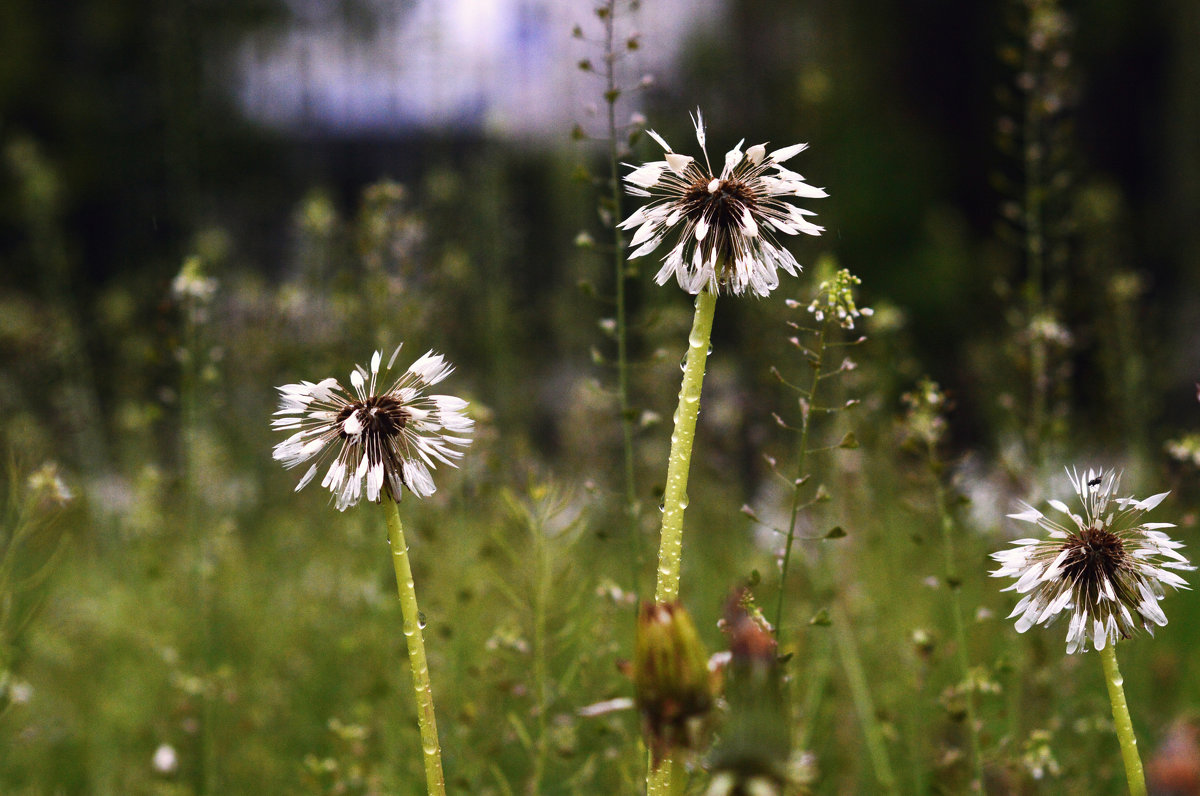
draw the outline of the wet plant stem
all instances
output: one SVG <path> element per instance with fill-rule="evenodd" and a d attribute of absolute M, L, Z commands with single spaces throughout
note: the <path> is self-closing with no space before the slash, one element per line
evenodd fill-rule
<path fill-rule="evenodd" d="M 392 556 L 402 613 L 403 632 L 406 639 L 417 707 L 417 712 L 428 795 L 433 796 L 445 796 L 445 788 L 430 677 L 423 639 L 422 625 L 407 547 L 396 501 L 385 497 L 382 502 L 385 508 Z"/>
<path fill-rule="evenodd" d="M 684 511 L 688 503 L 687 485 L 703 380 L 710 342 L 717 295 L 705 290 L 696 296 L 694 317 L 674 422 L 664 496 L 657 581 L 655 601 L 659 603 L 673 602 L 679 599 L 679 589 Z"/>
<path fill-rule="evenodd" d="M 1115 730 L 1119 741 L 1129 789 L 1131 796 L 1146 796 L 1147 791 L 1142 763 L 1137 748 L 1137 743 L 1123 688 L 1123 679 L 1118 667 L 1114 643 L 1109 643 L 1099 652 L 1103 666 L 1106 682 L 1111 704 Z"/>
<path fill-rule="evenodd" d="M 929 466 L 934 480 L 935 498 L 939 514 L 945 560 L 945 582 L 951 593 L 951 609 L 957 650 L 956 655 L 964 690 L 968 736 L 972 755 L 973 780 L 970 791 L 982 794 L 984 785 L 981 748 L 977 718 L 974 683 L 971 676 L 961 592 L 961 578 L 958 573 L 954 544 L 954 519 L 947 501 L 946 491 L 941 479 L 942 466 L 933 443 L 927 449 Z"/>
<path fill-rule="evenodd" d="M 664 496 L 655 599 L 657 603 L 673 602 L 679 599 L 684 513 L 688 503 L 687 485 L 705 367 L 709 349 L 717 295 L 704 289 L 696 298 L 693 324 L 688 340 L 688 349 L 674 422 Z M 673 755 L 669 755 L 656 767 L 648 765 L 647 796 L 671 796 L 681 791 L 682 776 Z"/>
<path fill-rule="evenodd" d="M 613 238 L 614 280 L 616 324 L 618 406 L 622 431 L 625 507 L 632 554 L 632 573 L 631 588 L 636 592 L 644 557 L 639 526 L 633 437 L 634 425 L 629 396 L 628 330 L 626 289 L 627 271 L 624 235 L 616 223 L 622 217 L 616 115 L 616 103 L 621 91 L 616 87 L 615 64 L 617 55 L 614 43 L 615 0 L 608 0 L 604 17 L 605 97 L 607 109 L 607 131 Z"/>

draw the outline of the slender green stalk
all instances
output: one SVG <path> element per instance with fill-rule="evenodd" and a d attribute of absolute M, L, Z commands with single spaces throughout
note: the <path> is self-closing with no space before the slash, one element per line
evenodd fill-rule
<path fill-rule="evenodd" d="M 851 695 L 866 741 L 868 753 L 880 792 L 890 794 L 897 793 L 896 780 L 887 751 L 882 728 L 877 718 L 870 691 L 847 614 L 836 599 L 830 606 L 831 624 L 835 642 L 850 689 Z"/>
<path fill-rule="evenodd" d="M 961 578 L 958 573 L 954 545 L 954 520 L 946 500 L 945 490 L 940 477 L 941 465 L 937 458 L 935 444 L 930 440 L 928 447 L 929 464 L 934 479 L 935 497 L 941 520 L 941 527 L 945 560 L 945 581 L 951 593 L 951 605 L 957 651 L 956 655 L 963 684 L 968 734 L 971 750 L 974 779 L 969 789 L 973 792 L 982 792 L 984 784 L 981 746 L 977 722 L 974 684 L 971 677 L 961 593 Z"/>
<path fill-rule="evenodd" d="M 548 643 L 548 610 L 550 601 L 551 571 L 549 540 L 543 523 L 534 520 L 531 514 L 530 529 L 533 537 L 535 573 L 532 586 L 533 638 L 533 675 L 536 710 L 537 734 L 534 748 L 533 771 L 531 779 L 531 793 L 540 794 L 549 753 L 549 734 L 547 728 L 547 717 L 549 713 L 549 677 L 547 669 Z"/>
<path fill-rule="evenodd" d="M 1119 740 L 1129 788 L 1130 796 L 1146 796 L 1147 792 L 1142 763 L 1137 748 L 1137 743 L 1123 688 L 1123 678 L 1119 670 L 1115 651 L 1116 643 L 1108 643 L 1104 649 L 1099 651 L 1105 674 L 1105 678 L 1112 708 L 1115 729 Z"/>
<path fill-rule="evenodd" d="M 217 719 L 213 691 L 216 665 L 212 623 L 212 565 L 208 541 L 200 526 L 198 491 L 201 477 L 196 455 L 200 448 L 200 402 L 198 397 L 200 332 L 196 319 L 196 298 L 184 298 L 182 305 L 184 322 L 180 387 L 181 439 L 181 459 L 183 471 L 183 506 L 187 538 L 195 544 L 195 605 L 199 613 L 200 635 L 202 640 L 204 689 L 201 701 L 201 735 L 200 794 L 215 794 L 221 791 L 218 775 L 218 763 L 216 723 Z"/>
<path fill-rule="evenodd" d="M 428 793 L 432 796 L 445 796 L 445 786 L 430 678 L 415 587 L 402 525 L 397 505 L 392 499 L 384 499 L 390 543 L 402 612 L 403 630 L 406 639 L 417 705 L 417 710 Z"/>
<path fill-rule="evenodd" d="M 780 573 L 780 581 L 774 623 L 777 648 L 782 649 L 782 622 L 787 580 L 799 513 L 802 506 L 800 497 L 801 487 L 801 480 L 806 474 L 810 418 L 811 412 L 806 408 L 801 411 L 801 425 L 797 445 L 797 463 L 793 489 L 788 530 Z M 804 399 L 811 403 L 820 378 L 825 346 L 825 333 L 823 325 L 816 330 L 817 337 L 810 360 L 812 379 L 807 392 L 803 394 Z"/>
<path fill-rule="evenodd" d="M 682 556 L 683 518 L 688 502 L 687 485 L 703 380 L 710 342 L 717 295 L 704 290 L 696 297 L 694 318 L 674 422 L 664 498 L 655 602 L 664 603 L 678 600 Z M 647 796 L 673 796 L 681 791 L 683 779 L 681 770 L 673 755 L 668 755 L 656 768 L 648 764 Z"/>
<path fill-rule="evenodd" d="M 614 222 L 613 230 L 614 286 L 615 290 L 618 398 L 618 405 L 622 432 L 625 504 L 632 554 L 632 575 L 631 588 L 636 591 L 644 557 L 637 519 L 638 514 L 632 415 L 629 395 L 628 330 L 626 292 L 627 271 L 624 251 L 625 243 L 622 231 Z M 616 116 L 616 102 L 621 92 L 616 84 L 615 67 L 617 56 L 614 43 L 616 0 L 608 0 L 604 17 L 605 100 L 607 107 L 607 132 L 612 212 L 614 221 L 619 221 L 622 215 Z"/>
<path fill-rule="evenodd" d="M 1027 315 L 1025 320 L 1027 332 L 1042 315 L 1045 305 L 1046 280 L 1044 251 L 1043 218 L 1046 187 L 1043 178 L 1044 148 L 1041 97 L 1038 91 L 1031 89 L 1025 92 L 1023 158 L 1025 184 L 1023 200 L 1024 246 L 1027 263 L 1026 297 Z M 1049 382 L 1047 345 L 1041 334 L 1029 334 L 1030 415 L 1027 427 L 1029 448 L 1036 463 L 1042 462 L 1045 446 L 1045 423 L 1047 396 Z M 1037 50 L 1030 41 L 1026 41 L 1024 74 L 1039 75 Z M 1027 35 L 1033 37 L 1034 25 L 1031 9 Z"/>
<path fill-rule="evenodd" d="M 717 295 L 704 290 L 696 297 L 694 318 L 674 422 L 664 496 L 657 583 L 654 601 L 661 603 L 678 601 L 682 550 L 683 518 L 688 502 L 687 487 L 691 456 L 699 408 L 702 385 L 709 348 Z"/>
<path fill-rule="evenodd" d="M 865 740 L 869 757 L 880 791 L 884 793 L 896 793 L 897 786 L 887 750 L 882 727 L 877 718 L 869 687 L 848 616 L 835 598 L 830 608 L 835 647 L 850 687 L 851 695 Z M 801 420 L 798 437 L 796 475 L 794 479 L 789 523 L 780 572 L 780 581 L 774 623 L 776 640 L 781 650 L 782 622 L 787 582 L 800 512 L 808 505 L 801 500 L 801 492 L 807 473 L 812 408 L 816 403 L 815 395 L 822 380 L 837 372 L 822 373 L 822 366 L 827 346 L 826 326 L 822 324 L 815 330 L 816 340 L 804 353 L 811 370 L 811 379 L 807 387 L 797 387 L 801 400 Z M 809 693 L 810 710 L 805 712 L 812 717 L 828 676 L 828 662 L 817 671 Z M 806 566 L 808 579 L 813 580 L 812 566 Z"/>

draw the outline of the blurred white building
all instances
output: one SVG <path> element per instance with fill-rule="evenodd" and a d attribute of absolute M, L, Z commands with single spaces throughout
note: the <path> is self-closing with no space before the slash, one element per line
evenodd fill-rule
<path fill-rule="evenodd" d="M 602 106 L 602 78 L 582 72 L 577 63 L 588 58 L 602 70 L 603 52 L 594 44 L 571 36 L 577 24 L 589 41 L 601 39 L 604 28 L 595 13 L 596 0 L 362 0 L 371 20 L 352 24 L 339 5 L 311 0 L 290 0 L 295 22 L 281 32 L 263 33 L 246 42 L 240 54 L 239 100 L 249 117 L 271 125 L 335 136 L 400 133 L 419 128 L 457 128 L 503 137 L 561 137 L 577 120 L 589 128 L 588 111 Z M 722 0 L 646 0 L 636 12 L 617 16 L 620 41 L 640 32 L 640 48 L 621 59 L 620 84 L 633 87 L 647 74 L 668 83 L 674 61 L 692 32 L 717 20 Z M 621 109 L 626 119 L 632 104 Z"/>

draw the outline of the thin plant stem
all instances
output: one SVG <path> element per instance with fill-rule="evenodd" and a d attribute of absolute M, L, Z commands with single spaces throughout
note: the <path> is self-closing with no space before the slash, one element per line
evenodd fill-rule
<path fill-rule="evenodd" d="M 1147 791 L 1142 763 L 1137 748 L 1137 742 L 1123 688 L 1123 678 L 1119 670 L 1115 651 L 1116 643 L 1110 643 L 1099 651 L 1105 675 L 1105 679 L 1111 703 L 1115 729 L 1119 741 L 1129 789 L 1131 796 L 1146 796 Z"/>
<path fill-rule="evenodd" d="M 1027 260 L 1027 281 L 1026 286 L 1027 314 L 1026 322 L 1029 327 L 1042 313 L 1045 301 L 1045 270 L 1043 226 L 1043 207 L 1045 190 L 1042 174 L 1042 159 L 1044 155 L 1042 112 L 1037 91 L 1030 90 L 1025 93 L 1023 159 L 1025 184 L 1023 201 L 1025 252 Z M 1048 385 L 1046 342 L 1041 335 L 1030 334 L 1030 415 L 1027 427 L 1031 435 L 1029 443 L 1035 462 L 1041 463 L 1045 436 L 1046 393 Z M 1032 43 L 1026 41 L 1024 72 L 1030 75 L 1037 75 L 1037 55 Z M 1033 21 L 1031 17 L 1029 28 L 1032 36 Z"/>
<path fill-rule="evenodd" d="M 847 615 L 835 599 L 830 608 L 831 613 L 835 647 L 850 686 L 851 695 L 867 745 L 868 753 L 878 786 L 885 793 L 896 793 L 896 780 L 887 751 L 883 731 L 878 721 L 856 642 Z M 811 380 L 807 389 L 801 388 L 801 421 L 798 435 L 796 476 L 793 480 L 793 490 L 788 529 L 780 572 L 780 580 L 774 624 L 777 646 L 780 642 L 786 588 L 799 513 L 805 506 L 801 499 L 801 491 L 807 471 L 807 456 L 809 449 L 811 406 L 815 404 L 815 394 L 824 374 L 821 370 L 827 343 L 826 328 L 823 324 L 815 330 L 816 340 L 805 354 L 811 369 Z M 811 581 L 813 574 L 809 567 L 808 576 Z"/>
<path fill-rule="evenodd" d="M 934 482 L 935 498 L 939 513 L 945 559 L 945 581 L 951 593 L 951 610 L 957 650 L 956 655 L 963 684 L 968 734 L 971 750 L 974 779 L 969 789 L 973 792 L 983 792 L 984 783 L 981 746 L 977 722 L 974 687 L 971 676 L 961 593 L 961 578 L 958 573 L 954 544 L 954 519 L 947 503 L 945 490 L 940 477 L 941 466 L 932 440 L 928 446 L 928 459 Z"/>
<path fill-rule="evenodd" d="M 655 601 L 659 603 L 673 602 L 679 599 L 679 590 L 684 512 L 688 504 L 687 485 L 705 367 L 709 349 L 717 295 L 704 289 L 696 297 L 693 325 L 688 339 L 689 344 L 674 422 L 664 496 L 657 581 Z"/>
<path fill-rule="evenodd" d="M 782 648 L 782 621 L 787 581 L 798 518 L 802 506 L 801 499 L 802 479 L 806 474 L 809 433 L 811 414 L 806 406 L 801 411 L 801 423 L 797 446 L 797 456 L 796 477 L 793 482 L 793 488 L 788 529 L 780 571 L 780 579 L 774 623 L 777 648 Z M 820 377 L 825 347 L 825 333 L 823 325 L 816 330 L 817 337 L 810 360 L 812 379 L 808 389 L 803 395 L 804 401 L 812 402 Z"/>
<path fill-rule="evenodd" d="M 220 792 L 217 767 L 216 710 L 213 697 L 215 661 L 211 615 L 211 567 L 209 546 L 200 526 L 198 508 L 199 470 L 196 457 L 199 446 L 198 354 L 200 346 L 200 331 L 196 318 L 195 299 L 187 298 L 183 301 L 184 325 L 180 384 L 181 440 L 182 450 L 180 455 L 183 471 L 183 504 L 187 537 L 195 546 L 195 604 L 198 610 L 205 686 L 201 702 L 201 735 L 200 794 L 212 794 Z"/>
<path fill-rule="evenodd" d="M 619 226 L 613 223 L 614 284 L 616 313 L 617 375 L 618 404 L 622 434 L 625 504 L 632 555 L 632 588 L 636 591 L 644 557 L 638 521 L 637 497 L 633 435 L 633 422 L 629 394 L 628 331 L 626 291 L 627 272 L 624 236 Z M 621 196 L 619 172 L 616 114 L 616 102 L 620 92 L 616 85 L 615 68 L 617 54 L 614 48 L 616 0 L 608 0 L 604 17 L 605 98 L 607 109 L 607 133 L 612 211 L 614 222 L 621 219 Z"/>
<path fill-rule="evenodd" d="M 427 789 L 430 796 L 445 796 L 445 786 L 432 691 L 422 632 L 422 625 L 407 547 L 396 501 L 386 498 L 382 502 L 385 507 L 391 551 L 401 605 L 404 635 L 406 639 L 417 705 L 417 715 L 420 732 Z"/>
<path fill-rule="evenodd" d="M 532 593 L 533 627 L 533 675 L 537 713 L 537 735 L 534 751 L 534 760 L 531 792 L 536 795 L 541 792 L 549 751 L 549 737 L 547 729 L 547 716 L 549 712 L 549 678 L 547 670 L 547 642 L 549 594 L 551 578 L 550 565 L 550 552 L 546 530 L 541 522 L 536 522 L 531 519 L 531 530 L 533 535 L 535 572 Z"/>
<path fill-rule="evenodd" d="M 655 601 L 659 603 L 678 601 L 682 555 L 684 512 L 688 504 L 687 485 L 705 367 L 709 349 L 717 295 L 703 289 L 696 297 L 694 317 L 674 422 L 664 496 L 659 558 Z M 669 754 L 655 768 L 651 762 L 648 766 L 647 783 L 647 796 L 672 796 L 681 791 L 683 778 L 674 756 Z"/>
<path fill-rule="evenodd" d="M 880 792 L 890 794 L 897 793 L 897 783 L 890 761 L 882 728 L 877 718 L 867 679 L 848 618 L 840 603 L 835 598 L 830 607 L 831 624 L 835 642 L 850 689 L 851 697 L 865 737 L 868 754 Z"/>

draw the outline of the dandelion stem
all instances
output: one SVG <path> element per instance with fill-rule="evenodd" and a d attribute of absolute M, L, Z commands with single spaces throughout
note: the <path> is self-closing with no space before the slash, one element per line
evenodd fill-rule
<path fill-rule="evenodd" d="M 1105 678 L 1112 708 L 1115 729 L 1119 740 L 1129 788 L 1131 796 L 1146 796 L 1147 792 L 1142 764 L 1137 748 L 1137 743 L 1123 688 L 1123 679 L 1119 669 L 1115 651 L 1116 643 L 1110 643 L 1099 651 L 1105 674 Z"/>
<path fill-rule="evenodd" d="M 717 295 L 704 289 L 696 297 L 694 318 L 674 422 L 664 498 L 655 602 L 664 603 L 678 601 L 682 553 L 683 517 L 688 502 L 687 485 L 703 380 L 710 342 Z M 648 766 L 647 796 L 671 796 L 680 790 L 682 779 L 673 755 L 669 755 L 656 767 Z"/>
<path fill-rule="evenodd" d="M 710 341 L 717 294 L 704 290 L 697 295 L 695 302 L 695 313 L 674 422 L 664 496 L 657 583 L 655 601 L 659 603 L 673 602 L 679 599 L 679 586 L 682 552 L 683 514 L 688 503 L 687 488 L 690 464 L 703 380 Z"/>
<path fill-rule="evenodd" d="M 403 630 L 406 639 L 417 705 L 417 710 L 428 793 L 432 796 L 445 796 L 445 787 L 432 692 L 415 587 L 402 525 L 396 501 L 386 498 L 382 501 L 386 512 L 389 538 L 402 612 Z"/>

